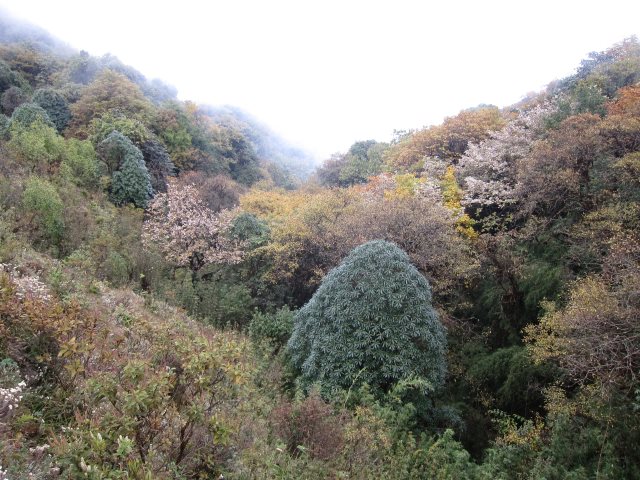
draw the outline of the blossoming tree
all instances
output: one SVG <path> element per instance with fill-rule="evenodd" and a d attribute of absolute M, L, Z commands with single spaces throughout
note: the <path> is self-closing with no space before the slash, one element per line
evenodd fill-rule
<path fill-rule="evenodd" d="M 197 189 L 191 185 L 180 187 L 171 181 L 166 193 L 158 194 L 149 205 L 147 218 L 144 225 L 143 240 L 146 245 L 158 247 L 167 260 L 177 266 L 188 267 L 195 273 L 207 264 L 220 263 L 234 264 L 242 259 L 242 244 L 227 234 L 236 215 L 232 210 L 225 210 L 215 213 L 206 207 L 200 198 Z"/>

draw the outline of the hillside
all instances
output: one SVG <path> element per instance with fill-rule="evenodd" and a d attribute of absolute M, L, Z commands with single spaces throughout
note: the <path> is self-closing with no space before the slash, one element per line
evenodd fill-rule
<path fill-rule="evenodd" d="M 390 143 L 360 140 L 313 171 L 310 157 L 281 139 L 249 114 L 232 107 L 203 106 L 177 100 L 175 88 L 150 80 L 110 55 L 99 58 L 71 49 L 42 31 L 2 18 L 0 43 L 0 479 L 316 479 L 320 478 L 585 479 L 640 478 L 640 381 L 640 237 L 640 43 L 633 37 L 587 57 L 571 75 L 507 108 L 484 105 L 469 108 L 435 126 L 398 134 Z"/>

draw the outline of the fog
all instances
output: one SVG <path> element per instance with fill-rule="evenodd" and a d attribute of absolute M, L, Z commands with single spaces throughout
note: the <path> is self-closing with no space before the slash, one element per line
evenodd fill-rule
<path fill-rule="evenodd" d="M 619 1 L 599 2 L 485 2 L 337 1 L 308 2 L 294 1 L 155 2 L 145 1 L 112 1 L 105 3 L 70 1 L 0 0 L 0 5 L 16 15 L 42 27 L 74 47 L 96 55 L 111 53 L 151 78 L 157 77 L 178 88 L 180 98 L 216 105 L 231 104 L 248 111 L 293 143 L 324 159 L 333 152 L 346 150 L 355 140 L 374 139 L 388 142 L 394 130 L 410 129 L 436 123 L 462 109 L 480 104 L 511 105 L 528 92 L 542 89 L 550 80 L 570 74 L 588 52 L 604 49 L 628 36 L 640 34 L 640 2 Z"/>

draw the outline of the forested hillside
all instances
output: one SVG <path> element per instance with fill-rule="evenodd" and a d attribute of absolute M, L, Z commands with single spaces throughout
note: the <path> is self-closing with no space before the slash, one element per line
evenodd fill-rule
<path fill-rule="evenodd" d="M 0 479 L 336 479 L 607 479 L 640 478 L 640 169 L 640 44 L 635 37 L 588 56 L 571 75 L 507 108 L 485 105 L 469 108 L 435 126 L 397 134 L 390 143 L 361 139 L 314 171 L 309 156 L 284 142 L 248 114 L 231 107 L 213 107 L 177 100 L 176 89 L 144 75 L 110 55 L 98 58 L 69 48 L 40 30 L 4 19 L 0 25 Z"/>

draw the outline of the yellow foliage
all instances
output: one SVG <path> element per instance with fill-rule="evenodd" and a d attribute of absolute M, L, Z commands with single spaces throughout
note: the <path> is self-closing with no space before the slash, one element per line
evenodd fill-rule
<path fill-rule="evenodd" d="M 272 260 L 272 269 L 266 274 L 266 279 L 273 282 L 291 278 L 299 267 L 311 244 L 321 249 L 321 241 L 332 241 L 319 233 L 326 230 L 355 198 L 354 192 L 345 190 L 289 191 L 282 190 L 264 191 L 254 189 L 241 197 L 240 204 L 242 209 L 257 216 L 267 222 L 271 230 L 271 242 L 255 251 L 254 255 L 264 254 Z M 326 272 L 315 268 L 311 282 L 319 282 Z M 331 249 L 331 245 L 326 245 L 326 249 Z"/>
<path fill-rule="evenodd" d="M 514 418 L 510 416 L 502 420 L 502 435 L 496 439 L 496 445 L 507 445 L 526 446 L 538 451 L 542 443 L 542 436 L 545 426 L 543 421 L 538 415 L 533 421 L 529 420 L 524 420 L 522 424 L 518 426 L 518 424 Z"/>
<path fill-rule="evenodd" d="M 395 175 L 394 179 L 395 181 L 395 189 L 384 190 L 384 199 L 391 200 L 404 199 L 414 197 L 420 185 L 425 183 L 426 180 L 408 172 L 407 174 L 403 174 Z"/>
<path fill-rule="evenodd" d="M 240 202 L 240 207 L 245 211 L 255 215 L 270 223 L 281 221 L 292 215 L 294 211 L 310 201 L 311 196 L 301 191 L 288 191 L 281 189 L 268 191 L 253 189 L 241 197 Z"/>
<path fill-rule="evenodd" d="M 575 332 L 576 328 L 580 328 L 581 320 L 584 320 L 606 316 L 615 311 L 617 307 L 615 298 L 608 292 L 600 279 L 592 276 L 583 279 L 575 283 L 571 291 L 570 300 L 564 309 L 558 310 L 553 302 L 541 302 L 545 313 L 537 324 L 528 325 L 525 329 L 525 341 L 530 344 L 530 349 L 533 359 L 538 363 L 551 359 L 565 358 L 576 349 L 580 349 L 579 338 L 574 337 L 574 333 L 589 333 L 587 332 Z"/>
<path fill-rule="evenodd" d="M 471 239 L 477 238 L 478 234 L 473 227 L 475 223 L 463 210 L 461 203 L 462 197 L 462 190 L 458 184 L 455 175 L 455 168 L 450 164 L 447 168 L 441 180 L 441 185 L 444 205 L 457 216 L 456 223 L 456 229 L 464 236 Z"/>

